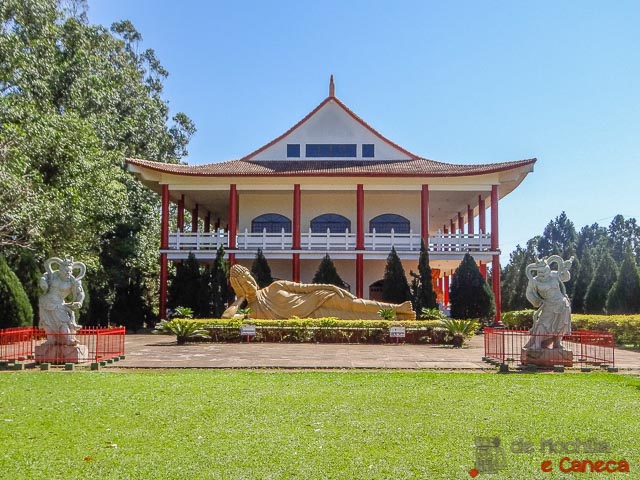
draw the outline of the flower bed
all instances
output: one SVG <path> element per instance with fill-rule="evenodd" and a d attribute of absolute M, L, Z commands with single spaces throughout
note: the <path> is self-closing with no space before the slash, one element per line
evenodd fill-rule
<path fill-rule="evenodd" d="M 240 334 L 240 326 L 250 324 L 256 326 L 256 334 L 250 341 L 267 342 L 315 343 L 393 343 L 397 341 L 406 343 L 425 344 L 445 344 L 451 342 L 452 338 L 439 320 L 423 321 L 352 320 L 341 320 L 334 318 L 312 319 L 265 320 L 257 319 L 195 319 L 190 321 L 199 324 L 201 328 L 209 332 L 209 338 L 194 338 L 189 341 L 239 342 L 243 340 Z M 395 327 L 405 327 L 406 336 L 397 340 L 390 336 L 390 328 Z"/>

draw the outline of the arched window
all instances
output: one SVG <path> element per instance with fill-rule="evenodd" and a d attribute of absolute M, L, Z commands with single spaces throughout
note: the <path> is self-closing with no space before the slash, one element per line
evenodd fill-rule
<path fill-rule="evenodd" d="M 292 229 L 291 224 L 291 220 L 282 215 L 274 213 L 270 213 L 261 215 L 253 219 L 251 225 L 251 233 L 262 233 L 265 228 L 267 233 L 281 233 L 282 229 L 284 228 L 285 233 L 291 233 Z"/>
<path fill-rule="evenodd" d="M 343 216 L 338 214 L 323 214 L 311 220 L 310 225 L 313 233 L 326 233 L 328 228 L 333 233 L 344 233 L 347 228 L 351 232 L 351 224 L 350 220 Z"/>
<path fill-rule="evenodd" d="M 391 233 L 392 228 L 395 233 L 401 234 L 410 233 L 410 221 L 406 218 L 400 215 L 394 214 L 382 214 L 370 220 L 369 226 L 369 230 L 371 233 L 375 229 L 376 233 Z"/>

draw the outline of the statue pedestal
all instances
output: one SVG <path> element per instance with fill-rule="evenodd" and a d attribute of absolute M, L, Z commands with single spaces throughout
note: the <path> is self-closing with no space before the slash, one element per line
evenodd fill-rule
<path fill-rule="evenodd" d="M 72 345 L 50 344 L 44 343 L 35 347 L 35 359 L 36 363 L 50 363 L 54 364 L 75 363 L 89 362 L 89 356 L 88 347 L 85 345 Z"/>
<path fill-rule="evenodd" d="M 569 367 L 573 367 L 573 355 L 572 351 L 559 349 L 527 349 L 523 348 L 521 352 L 521 364 L 531 364 L 546 367 L 552 367 L 556 365 L 561 365 Z"/>

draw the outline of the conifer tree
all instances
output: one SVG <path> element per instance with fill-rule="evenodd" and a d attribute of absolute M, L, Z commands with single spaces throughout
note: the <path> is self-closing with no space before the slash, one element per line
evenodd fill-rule
<path fill-rule="evenodd" d="M 31 326 L 33 321 L 33 312 L 27 296 L 22 285 L 15 274 L 8 266 L 4 256 L 0 255 L 0 328 L 5 328 L 25 326 Z"/>
<path fill-rule="evenodd" d="M 574 284 L 574 289 L 572 299 L 572 313 L 585 313 L 585 299 L 588 288 L 593 279 L 594 269 L 594 263 L 593 256 L 590 249 L 585 249 L 581 259 L 577 275 Z"/>
<path fill-rule="evenodd" d="M 229 265 L 227 260 L 224 259 L 225 251 L 222 245 L 217 249 L 216 258 L 210 270 L 210 284 L 212 300 L 212 314 L 215 318 L 219 318 L 225 310 L 231 291 L 228 278 Z"/>
<path fill-rule="evenodd" d="M 606 251 L 600 254 L 601 257 L 592 280 L 588 288 L 585 298 L 585 313 L 594 314 L 605 314 L 607 296 L 617 278 L 617 268 L 611 255 Z"/>
<path fill-rule="evenodd" d="M 346 288 L 347 286 L 345 282 L 341 279 L 333 262 L 328 254 L 326 254 L 321 261 L 315 274 L 312 280 L 312 283 L 317 284 L 329 284 L 337 286 L 341 288 Z"/>
<path fill-rule="evenodd" d="M 451 317 L 459 319 L 483 319 L 490 320 L 495 314 L 495 302 L 493 294 L 489 286 L 482 276 L 476 263 L 472 256 L 467 252 L 453 276 L 450 287 Z"/>
<path fill-rule="evenodd" d="M 419 259 L 418 264 L 418 273 L 410 271 L 412 279 L 411 290 L 413 298 L 413 307 L 415 312 L 419 316 L 423 308 L 430 309 L 437 308 L 437 298 L 436 293 L 433 288 L 432 272 L 429 262 L 429 254 L 425 244 L 424 239 L 422 239 Z"/>
<path fill-rule="evenodd" d="M 400 304 L 411 299 L 411 292 L 402 263 L 393 246 L 388 256 L 383 279 L 382 298 L 385 302 Z"/>
<path fill-rule="evenodd" d="M 608 294 L 606 304 L 606 310 L 608 314 L 632 314 L 640 312 L 640 275 L 636 266 L 634 256 L 630 248 L 628 248 L 622 263 L 618 277 Z"/>
<path fill-rule="evenodd" d="M 262 251 L 262 249 L 258 249 L 256 256 L 252 264 L 251 268 L 251 272 L 253 276 L 258 284 L 259 288 L 263 288 L 269 286 L 274 280 L 272 277 L 270 267 Z"/>
<path fill-rule="evenodd" d="M 200 300 L 200 295 L 203 294 L 202 287 L 202 277 L 199 264 L 194 254 L 190 253 L 187 259 L 182 263 L 176 265 L 176 273 L 168 289 L 168 307 L 174 309 L 179 306 L 191 308 L 195 312 L 198 308 Z"/>

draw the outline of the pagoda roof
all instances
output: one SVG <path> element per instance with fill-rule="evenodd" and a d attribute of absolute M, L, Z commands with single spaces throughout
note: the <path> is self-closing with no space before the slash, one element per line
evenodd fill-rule
<path fill-rule="evenodd" d="M 445 163 L 418 157 L 411 160 L 376 160 L 372 161 L 352 160 L 286 160 L 278 161 L 272 160 L 256 161 L 241 159 L 201 165 L 171 164 L 135 158 L 127 158 L 128 164 L 159 172 L 182 176 L 223 177 L 240 177 L 327 176 L 369 176 L 414 177 L 449 177 L 481 175 L 506 171 L 533 164 L 538 160 L 534 158 L 515 161 L 497 163 L 466 165 Z"/>

